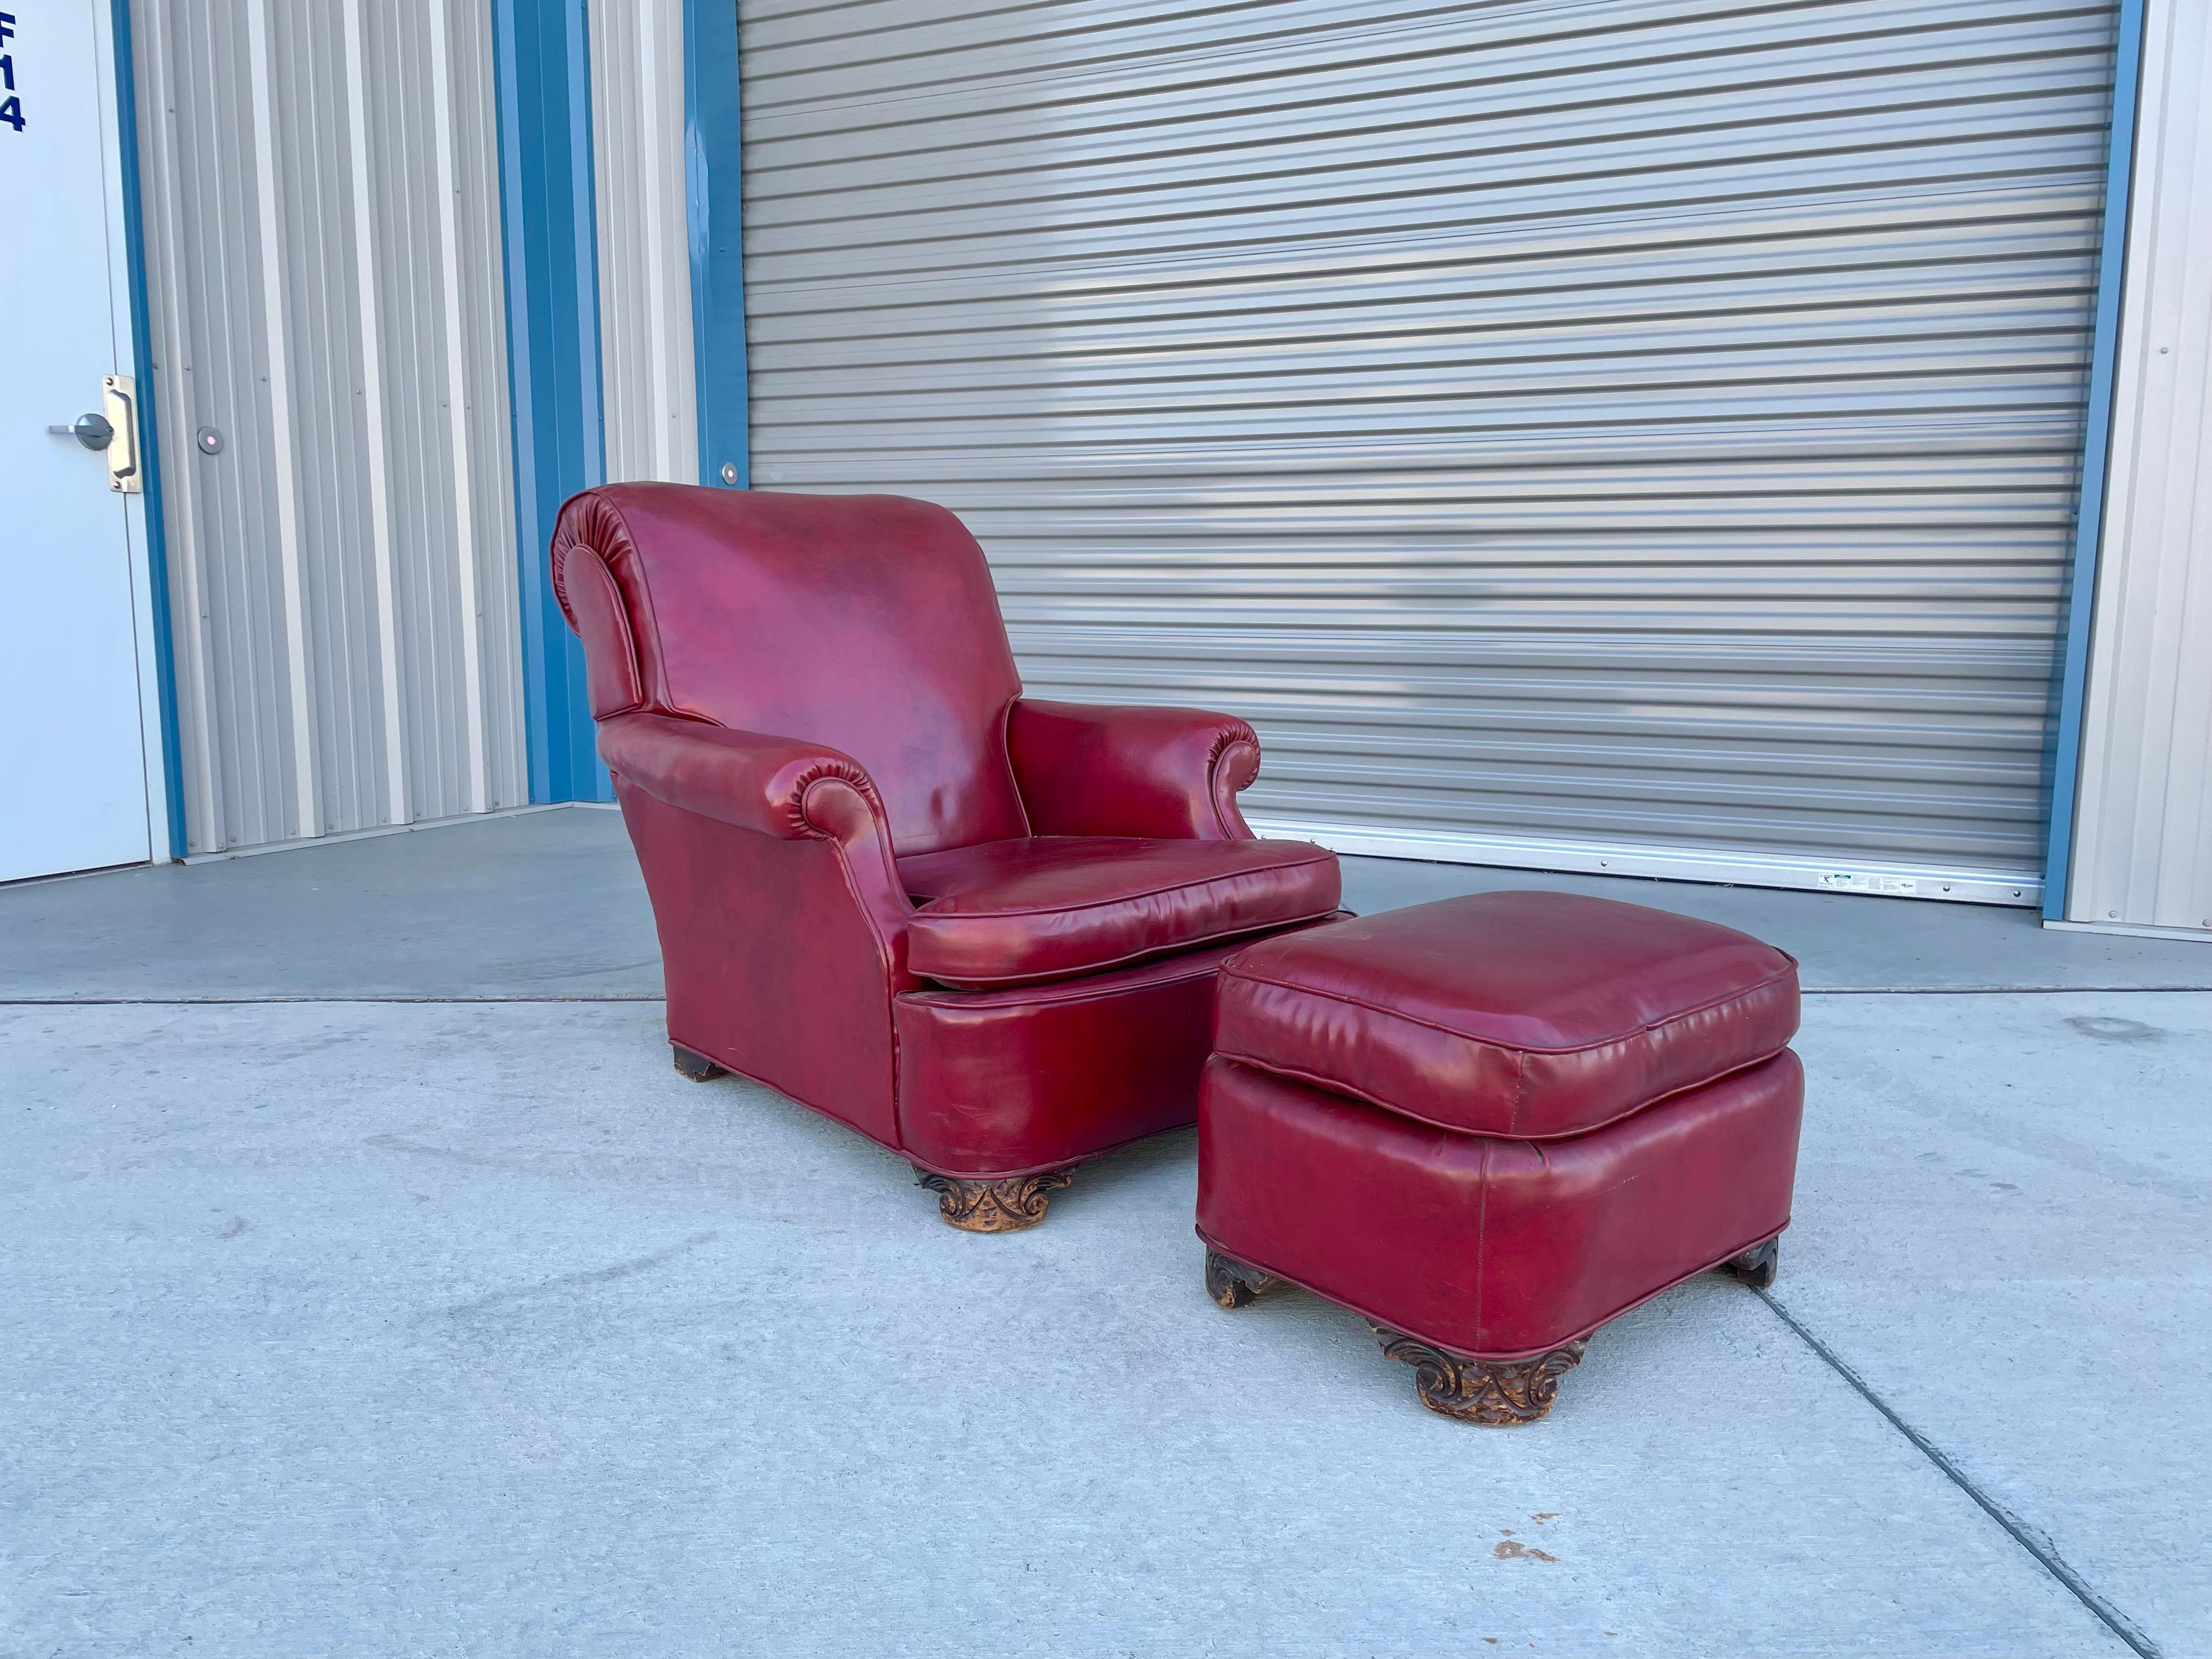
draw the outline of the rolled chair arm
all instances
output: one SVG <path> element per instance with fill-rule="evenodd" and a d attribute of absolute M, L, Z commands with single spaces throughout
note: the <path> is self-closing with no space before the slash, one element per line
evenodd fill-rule
<path fill-rule="evenodd" d="M 811 837 L 850 843 L 882 827 L 884 809 L 866 772 L 853 758 L 823 745 L 719 726 L 709 723 L 640 712 L 617 715 L 599 722 L 599 749 L 611 771 L 667 805 L 783 840 Z"/>
<path fill-rule="evenodd" d="M 1013 702 L 1008 721 L 1008 749 L 1033 835 L 1131 836 L 1176 839 L 1253 839 L 1235 799 L 1259 773 L 1260 750 L 1256 733 L 1243 720 L 1203 710 L 1169 707 L 1083 705 L 1023 698 Z"/>

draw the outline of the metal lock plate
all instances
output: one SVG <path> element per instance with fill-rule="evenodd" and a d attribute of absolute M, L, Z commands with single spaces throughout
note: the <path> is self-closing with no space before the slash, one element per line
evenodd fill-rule
<path fill-rule="evenodd" d="M 112 439 L 105 447 L 112 492 L 140 493 L 143 489 L 140 436 L 137 413 L 137 397 L 133 376 L 107 375 L 102 379 L 105 422 L 112 428 Z"/>

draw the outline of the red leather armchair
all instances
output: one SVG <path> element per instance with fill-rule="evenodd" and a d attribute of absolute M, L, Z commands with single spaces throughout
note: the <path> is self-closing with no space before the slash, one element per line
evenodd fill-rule
<path fill-rule="evenodd" d="M 999 1231 L 1034 1224 L 1074 1162 L 1194 1117 L 1219 960 L 1256 935 L 1329 918 L 1340 896 L 1334 856 L 1308 843 L 1255 839 L 1235 804 L 1259 769 L 1257 738 L 1243 721 L 1188 708 L 1090 707 L 1024 699 L 981 550 L 950 512 L 904 498 L 743 493 L 664 484 L 623 484 L 586 491 L 563 506 L 550 548 L 555 591 L 585 650 L 591 708 L 653 906 L 665 963 L 669 1030 L 678 1069 L 697 1079 L 731 1070 L 758 1079 L 902 1153 L 957 1227 Z"/>

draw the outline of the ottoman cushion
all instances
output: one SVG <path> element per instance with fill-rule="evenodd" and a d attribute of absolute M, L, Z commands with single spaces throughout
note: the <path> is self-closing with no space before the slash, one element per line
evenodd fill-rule
<path fill-rule="evenodd" d="M 1458 897 L 1271 938 L 1237 953 L 1221 970 L 1214 1048 L 1218 1054 L 1455 1131 L 1534 1140 L 1578 1134 L 1779 1054 L 1799 1021 L 1796 962 L 1784 952 L 1720 925 L 1608 900 L 1550 891 L 1504 891 Z"/>

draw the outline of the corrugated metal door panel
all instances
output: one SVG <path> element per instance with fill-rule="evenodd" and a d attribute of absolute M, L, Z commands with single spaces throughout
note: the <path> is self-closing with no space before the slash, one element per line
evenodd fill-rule
<path fill-rule="evenodd" d="M 607 479 L 699 482 L 684 153 L 684 0 L 599 0 L 590 9 L 593 155 Z"/>
<path fill-rule="evenodd" d="M 746 0 L 744 23 L 748 322 L 756 479 L 767 488 L 901 490 L 961 511 L 989 550 L 1027 681 L 1042 696 L 1216 704 L 1252 715 L 1267 741 L 1254 818 L 1351 848 L 2027 902 L 2038 890 L 2047 690 L 2076 479 L 2112 65 L 2113 6 L 1989 0 L 1433 4 L 1392 9 L 1302 0 L 1195 11 L 1150 0 L 1033 4 L 924 18 L 903 4 Z"/>
<path fill-rule="evenodd" d="M 2212 16 L 2202 4 L 2151 0 L 2146 20 L 2146 46 L 2110 469 L 2083 720 L 2078 812 L 2066 915 L 2069 921 L 2212 939 L 2212 308 L 2206 304 L 2206 268 L 2212 257 Z"/>
<path fill-rule="evenodd" d="M 489 20 L 471 5 L 291 7 L 256 0 L 235 7 L 147 0 L 134 9 L 156 394 L 161 403 L 190 848 L 200 852 L 485 811 L 526 799 Z"/>
<path fill-rule="evenodd" d="M 499 149 L 493 32 L 489 6 L 449 3 L 443 9 L 451 88 L 453 221 L 449 242 L 459 284 L 449 302 L 458 307 L 460 380 L 467 473 L 466 520 L 471 527 L 485 712 L 482 723 L 485 803 L 490 808 L 522 805 L 529 799 L 520 587 L 508 386 L 504 229 L 498 187 Z"/>

